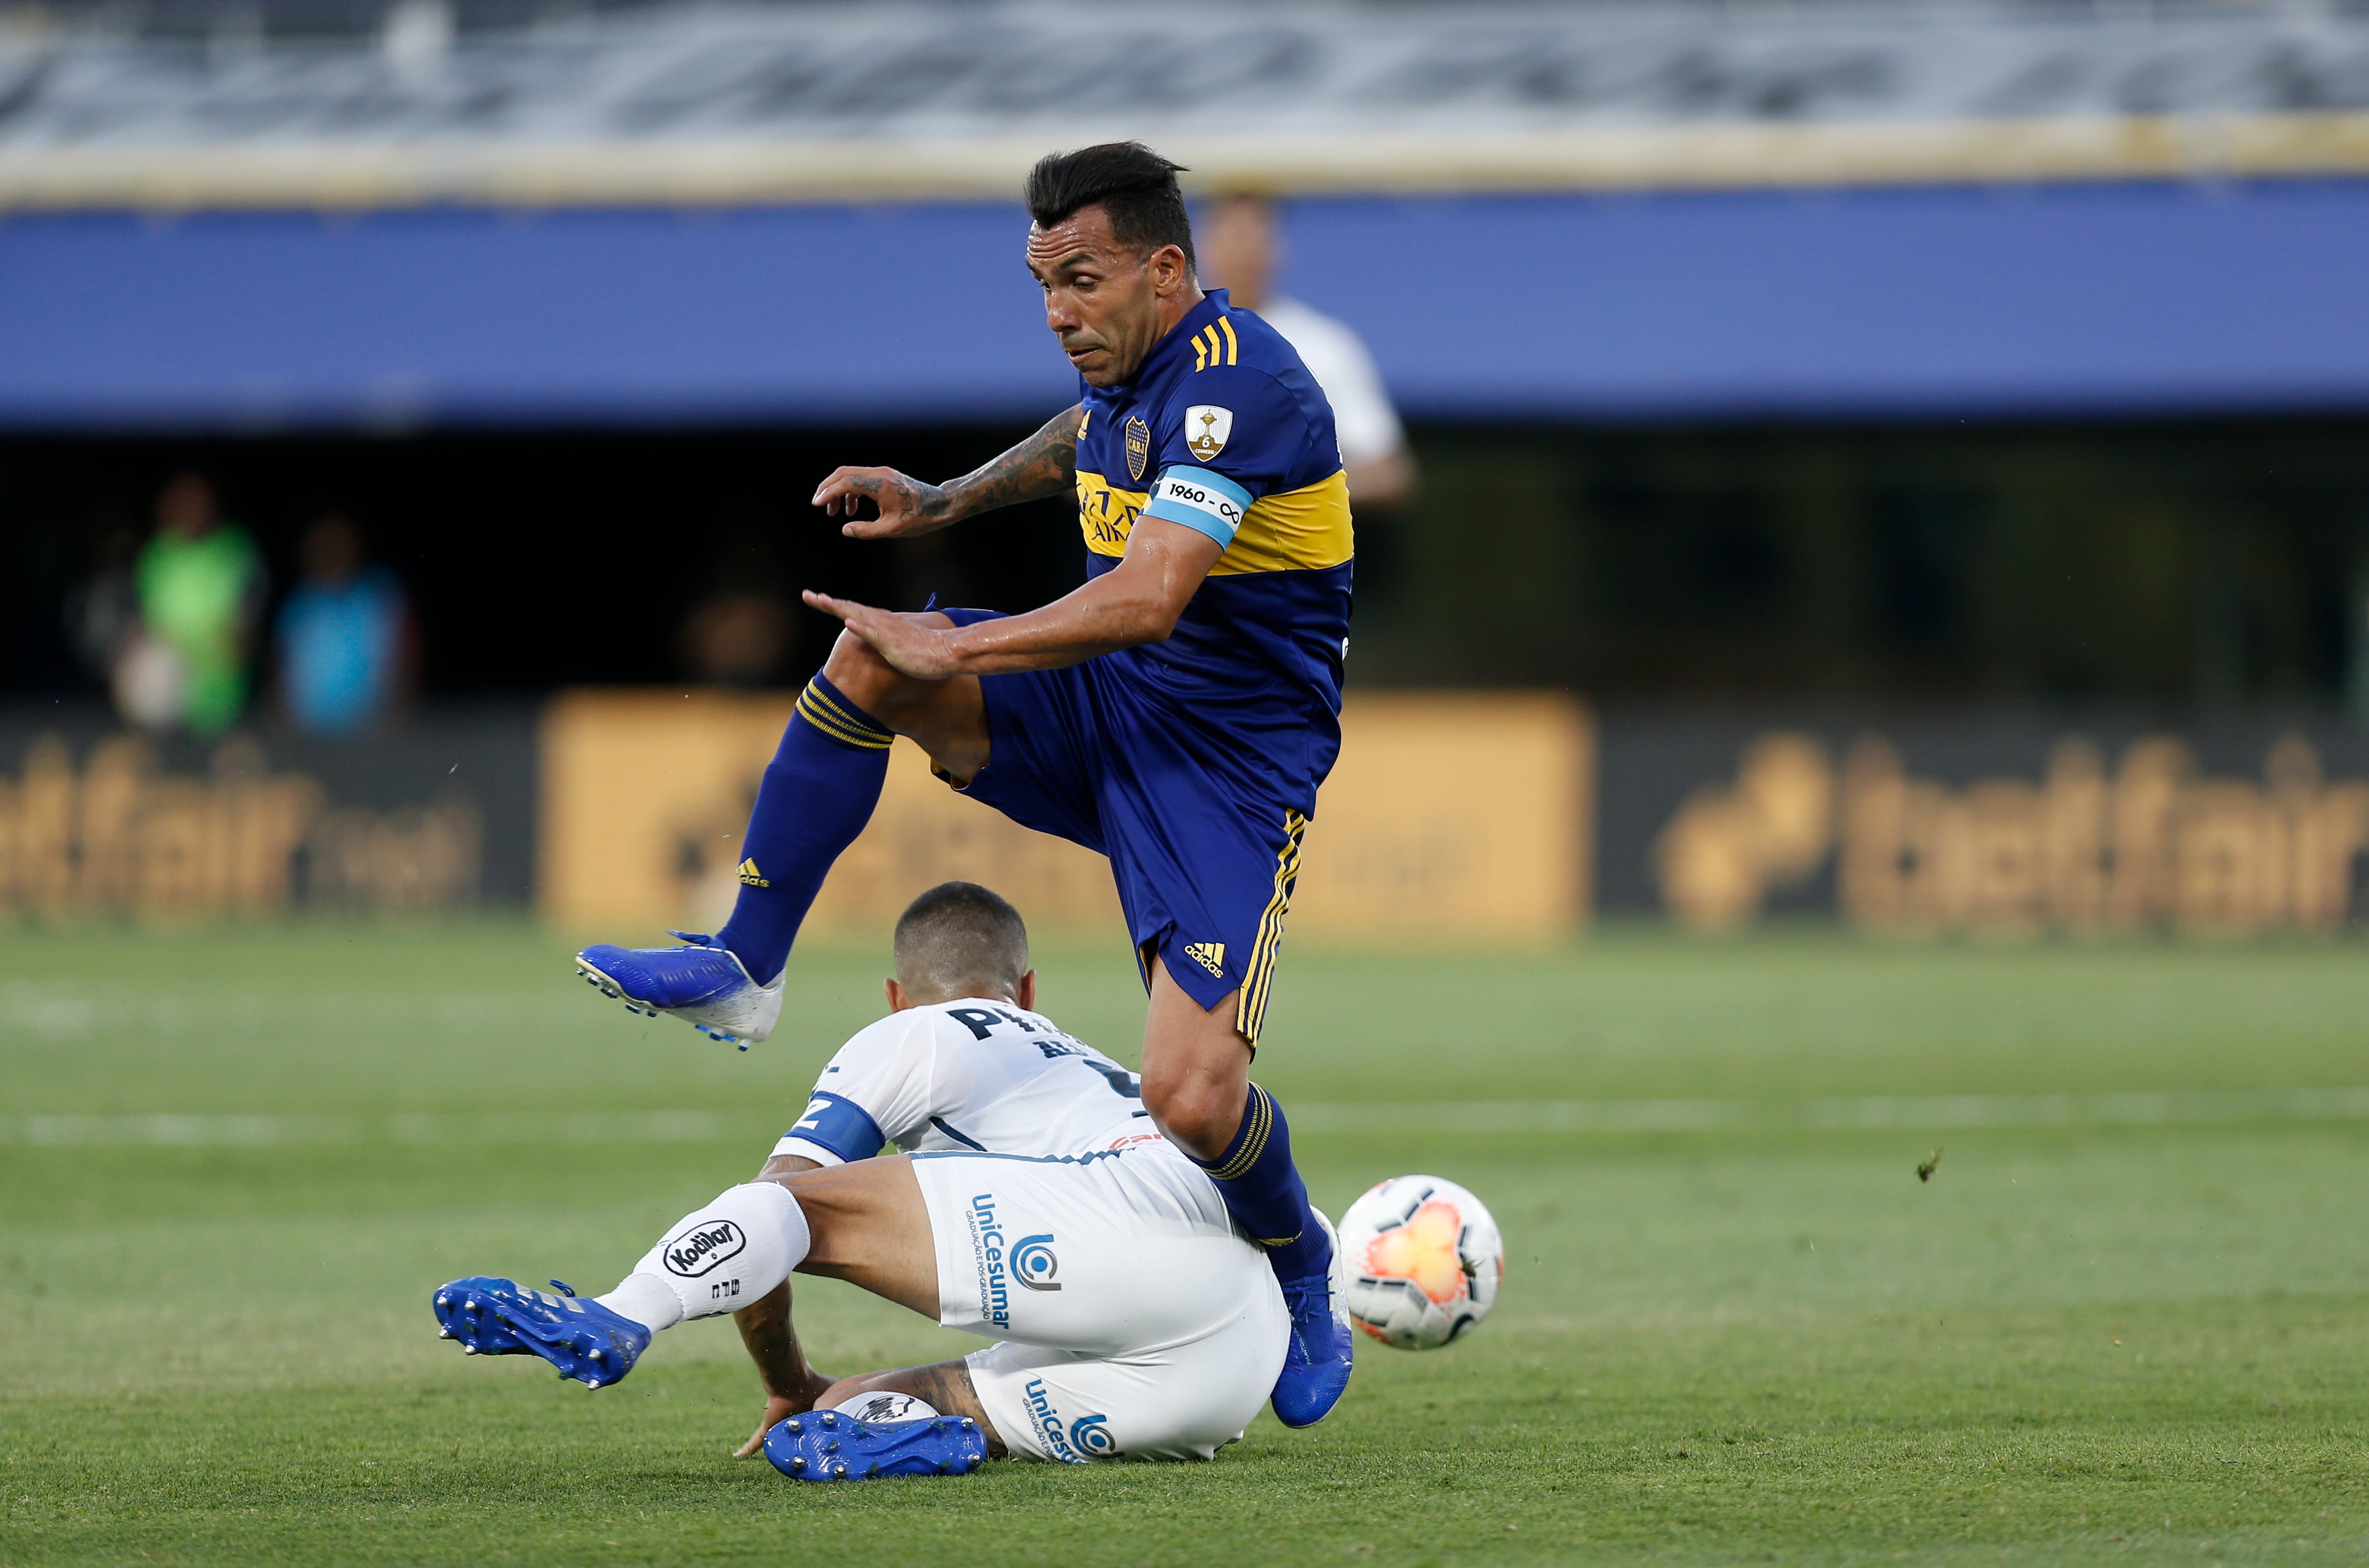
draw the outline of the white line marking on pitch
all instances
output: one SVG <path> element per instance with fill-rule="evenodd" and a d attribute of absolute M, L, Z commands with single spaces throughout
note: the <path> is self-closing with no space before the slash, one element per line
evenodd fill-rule
<path fill-rule="evenodd" d="M 1585 1131 L 1639 1132 L 1766 1128 L 1855 1129 L 2157 1126 L 2223 1123 L 2369 1121 L 2369 1087 L 2025 1095 L 1885 1096 L 1778 1101 L 1727 1099 L 1467 1101 L 1365 1104 L 1287 1101 L 1293 1126 L 1307 1132 L 1510 1134 Z M 745 1133 L 748 1118 L 710 1111 L 344 1115 L 0 1115 L 0 1146 L 255 1146 L 367 1143 L 649 1143 L 713 1141 Z"/>

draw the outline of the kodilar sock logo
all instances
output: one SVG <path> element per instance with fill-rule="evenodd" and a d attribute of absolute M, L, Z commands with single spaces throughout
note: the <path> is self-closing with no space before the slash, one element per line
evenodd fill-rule
<path fill-rule="evenodd" d="M 739 1226 L 727 1219 L 695 1225 L 666 1243 L 662 1255 L 669 1271 L 681 1277 L 693 1278 L 703 1276 L 746 1249 L 747 1238 Z"/>

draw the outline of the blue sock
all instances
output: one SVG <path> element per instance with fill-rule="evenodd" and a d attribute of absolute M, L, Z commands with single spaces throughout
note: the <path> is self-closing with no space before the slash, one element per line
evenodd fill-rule
<path fill-rule="evenodd" d="M 1321 1272 L 1330 1265 L 1326 1241 L 1310 1206 L 1305 1186 L 1292 1161 L 1288 1123 L 1278 1104 L 1254 1082 L 1249 1088 L 1242 1122 L 1225 1151 L 1216 1161 L 1196 1161 L 1212 1178 L 1230 1214 L 1267 1252 L 1277 1277 L 1288 1281 Z"/>
<path fill-rule="evenodd" d="M 825 677 L 818 673 L 798 697 L 796 711 L 764 773 L 742 844 L 739 891 L 731 918 L 715 935 L 760 984 L 768 984 L 783 970 L 797 931 L 833 863 L 865 827 L 882 792 L 893 734 L 846 699 Z"/>

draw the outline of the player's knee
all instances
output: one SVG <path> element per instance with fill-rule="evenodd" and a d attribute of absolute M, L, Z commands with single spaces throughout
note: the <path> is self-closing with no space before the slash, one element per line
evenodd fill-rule
<path fill-rule="evenodd" d="M 886 716 L 884 710 L 895 707 L 898 685 L 918 684 L 888 665 L 872 647 L 851 631 L 841 632 L 822 671 L 834 688 L 863 711 L 876 719 Z"/>
<path fill-rule="evenodd" d="M 1194 1073 L 1165 1074 L 1147 1070 L 1141 1080 L 1142 1103 L 1164 1133 L 1172 1139 L 1204 1158 L 1211 1158 L 1230 1142 L 1241 1123 L 1245 1104 L 1244 1092 L 1231 1083 Z"/>

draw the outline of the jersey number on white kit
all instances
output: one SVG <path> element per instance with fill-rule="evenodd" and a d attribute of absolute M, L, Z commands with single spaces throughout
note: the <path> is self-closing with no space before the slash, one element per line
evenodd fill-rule
<path fill-rule="evenodd" d="M 1113 1064 L 1101 1061 L 1082 1044 L 1066 1036 L 1046 1030 L 1017 1014 L 999 1009 L 965 1007 L 946 1009 L 945 1016 L 963 1024 L 978 1040 L 986 1040 L 1000 1027 L 1013 1027 L 1032 1037 L 1031 1041 L 1047 1059 L 1070 1059 L 1105 1080 L 1116 1095 L 1129 1099 L 1140 1100 L 1139 1078 Z"/>

